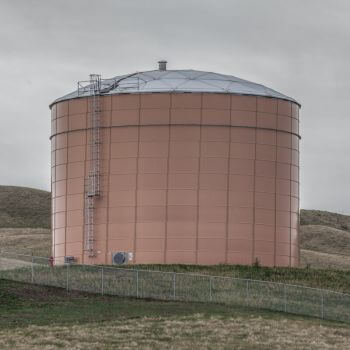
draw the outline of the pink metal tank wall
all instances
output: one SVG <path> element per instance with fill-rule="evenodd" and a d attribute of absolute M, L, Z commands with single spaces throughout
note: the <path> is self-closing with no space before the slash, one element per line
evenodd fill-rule
<path fill-rule="evenodd" d="M 66 256 L 74 256 L 79 263 L 111 264 L 114 251 L 133 252 L 133 263 L 251 264 L 257 261 L 265 266 L 298 266 L 299 256 L 298 234 L 299 210 L 299 105 L 283 99 L 218 93 L 154 93 L 150 94 L 119 94 L 101 97 L 101 197 L 96 201 L 95 218 L 95 257 L 90 257 L 84 253 L 84 179 L 89 173 L 89 121 L 88 98 L 76 98 L 54 103 L 52 107 L 52 201 L 53 254 L 58 264 Z"/>

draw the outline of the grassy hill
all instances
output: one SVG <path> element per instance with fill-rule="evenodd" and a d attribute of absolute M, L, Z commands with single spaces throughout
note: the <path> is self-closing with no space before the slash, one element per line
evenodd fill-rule
<path fill-rule="evenodd" d="M 314 210 L 309 210 L 301 209 L 300 223 L 302 226 L 307 225 L 319 225 L 333 228 L 350 232 L 350 216 L 341 214 L 334 213 L 326 211 Z"/>
<path fill-rule="evenodd" d="M 0 228 L 50 228 L 50 193 L 46 191 L 23 187 L 9 186 L 0 186 Z"/>
<path fill-rule="evenodd" d="M 236 349 L 244 350 L 257 349 L 275 350 L 285 348 L 294 350 L 349 349 L 350 327 L 345 324 L 245 307 L 205 303 L 172 302 L 103 296 L 63 290 L 58 288 L 36 286 L 10 281 L 0 280 L 0 348 L 4 350 L 21 349 L 77 349 L 88 348 L 93 350 L 102 349 Z"/>
<path fill-rule="evenodd" d="M 301 215 L 300 219 L 301 225 L 300 239 L 301 253 L 301 266 L 308 266 L 322 268 L 333 268 L 350 269 L 350 216 L 325 211 L 313 210 L 301 210 Z"/>
<path fill-rule="evenodd" d="M 306 225 L 301 227 L 302 234 L 301 235 L 301 245 L 303 249 L 317 251 L 327 253 L 350 255 L 350 232 L 342 230 L 337 229 L 332 227 L 320 225 Z"/>

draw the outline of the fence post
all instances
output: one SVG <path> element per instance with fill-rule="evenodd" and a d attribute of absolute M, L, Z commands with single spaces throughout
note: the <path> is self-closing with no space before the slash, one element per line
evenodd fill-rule
<path fill-rule="evenodd" d="M 287 312 L 287 297 L 286 288 L 286 284 L 284 284 L 284 312 Z"/>
<path fill-rule="evenodd" d="M 209 293 L 210 303 L 212 300 L 212 278 L 210 275 L 209 280 Z"/>
<path fill-rule="evenodd" d="M 102 266 L 101 269 L 101 294 L 104 295 L 104 270 Z"/>
<path fill-rule="evenodd" d="M 321 318 L 324 319 L 324 294 L 322 290 L 321 293 Z"/>
<path fill-rule="evenodd" d="M 69 288 L 69 263 L 67 263 L 66 266 L 67 266 L 66 271 L 66 289 L 68 292 Z"/>
<path fill-rule="evenodd" d="M 176 273 L 174 273 L 173 276 L 173 299 L 176 300 Z"/>
<path fill-rule="evenodd" d="M 136 296 L 138 299 L 139 295 L 139 272 L 140 271 L 136 270 Z"/>
<path fill-rule="evenodd" d="M 33 254 L 32 252 L 31 263 L 31 282 L 33 285 L 34 281 L 34 259 Z"/>

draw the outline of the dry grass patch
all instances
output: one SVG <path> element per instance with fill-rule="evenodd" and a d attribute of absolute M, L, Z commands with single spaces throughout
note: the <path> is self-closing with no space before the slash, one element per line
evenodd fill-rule
<path fill-rule="evenodd" d="M 326 226 L 342 230 L 350 231 L 350 216 L 326 211 L 316 210 L 310 210 L 300 209 L 300 221 L 301 225 L 319 225 Z"/>
<path fill-rule="evenodd" d="M 0 227 L 27 227 L 36 228 L 41 227 L 46 228 L 50 228 L 50 218 L 51 196 L 50 192 L 40 190 L 31 188 L 12 186 L 0 186 Z"/>
<path fill-rule="evenodd" d="M 341 254 L 350 255 L 350 232 L 330 227 L 319 225 L 306 225 L 301 227 L 300 242 L 302 249 L 310 250 L 332 254 Z"/>
<path fill-rule="evenodd" d="M 292 320 L 285 318 L 271 319 L 259 316 L 237 317 L 224 318 L 216 315 L 208 318 L 201 314 L 179 317 L 145 317 L 133 319 L 123 319 L 116 321 L 67 326 L 32 326 L 0 331 L 0 348 L 5 350 L 10 349 L 60 349 L 64 348 L 75 349 L 165 349 L 286 349 L 350 349 L 350 328 L 343 325 L 320 322 L 312 320 Z"/>
<path fill-rule="evenodd" d="M 50 229 L 40 228 L 0 228 L 0 244 L 1 250 L 14 252 L 21 253 L 32 254 L 39 256 L 49 257 L 51 253 L 51 233 Z"/>
<path fill-rule="evenodd" d="M 308 266 L 312 268 L 323 269 L 333 269 L 350 270 L 350 256 L 343 256 L 341 255 L 324 253 L 310 250 L 306 250 L 302 249 L 301 251 L 300 262 L 302 268 Z"/>
<path fill-rule="evenodd" d="M 25 267 L 31 266 L 31 262 L 22 261 L 13 259 L 3 258 L 0 257 L 0 270 L 11 270 L 20 268 Z"/>

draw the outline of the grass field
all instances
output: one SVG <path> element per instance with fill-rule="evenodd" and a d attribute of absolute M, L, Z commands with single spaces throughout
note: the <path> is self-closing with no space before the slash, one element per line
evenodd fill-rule
<path fill-rule="evenodd" d="M 222 276 L 246 279 L 259 280 L 292 284 L 301 285 L 317 288 L 329 289 L 341 292 L 350 293 L 350 270 L 319 269 L 297 268 L 276 268 L 260 267 L 236 265 L 213 265 L 209 266 L 203 265 L 161 265 L 135 265 L 126 267 L 134 269 L 140 269 L 186 273 L 194 273 L 217 276 Z"/>
<path fill-rule="evenodd" d="M 31 254 L 32 253 L 38 256 L 50 256 L 51 248 L 51 233 L 50 229 L 40 228 L 0 228 L 0 244 L 1 250 L 14 252 Z"/>
<path fill-rule="evenodd" d="M 0 348 L 5 350 L 14 349 L 80 349 L 84 348 L 95 349 L 257 349 L 350 349 L 350 327 L 344 324 L 313 319 L 254 309 L 215 304 L 174 302 L 166 302 L 102 296 L 73 292 L 68 294 L 62 289 L 35 286 L 8 281 L 0 280 Z"/>
<path fill-rule="evenodd" d="M 196 265 L 174 264 L 145 264 L 141 265 L 125 265 L 119 268 L 116 266 L 106 266 L 105 273 L 106 278 L 113 271 L 117 270 L 121 271 L 136 270 L 172 272 L 183 274 L 192 274 L 228 277 L 234 278 L 273 282 L 304 286 L 315 288 L 324 289 L 350 294 L 350 270 L 342 270 L 325 268 L 321 269 L 301 268 L 288 268 L 278 267 L 274 268 L 257 266 L 241 265 L 229 265 L 225 264 L 215 265 Z M 30 281 L 31 277 L 31 257 L 23 258 L 12 254 L 8 254 L 0 256 L 0 272 L 2 277 L 22 281 Z M 100 285 L 100 267 L 96 266 L 82 265 L 72 265 L 69 270 L 71 277 L 77 279 L 79 275 L 83 280 L 89 280 Z M 34 259 L 34 264 L 35 278 L 39 284 L 45 283 L 45 279 L 51 280 L 48 274 L 48 260 L 38 259 Z M 63 280 L 57 286 L 65 283 L 66 275 L 66 267 L 57 267 L 57 276 L 55 275 L 58 280 Z M 85 284 L 88 282 L 81 282 Z"/>
<path fill-rule="evenodd" d="M 311 250 L 301 249 L 301 256 L 300 267 L 309 267 L 312 269 L 323 269 L 344 270 L 350 270 L 350 255 L 343 255 L 327 253 L 316 251 Z"/>
<path fill-rule="evenodd" d="M 214 276 L 193 273 L 190 268 L 195 271 L 196 266 L 174 265 L 160 265 L 136 266 L 139 270 L 133 268 L 125 269 L 109 267 L 78 265 L 51 267 L 34 263 L 33 266 L 26 266 L 15 269 L 6 268 L 0 271 L 0 278 L 21 282 L 62 288 L 72 291 L 80 291 L 98 294 L 123 297 L 137 297 L 141 299 L 147 299 L 190 302 L 222 303 L 227 305 L 246 306 L 285 312 L 298 315 L 318 317 L 323 319 L 340 321 L 350 323 L 350 294 L 335 292 L 330 290 L 335 290 L 349 293 L 349 273 L 323 270 L 318 271 L 309 269 L 274 269 L 237 266 L 232 267 L 227 265 L 206 267 L 209 271 L 215 272 Z M 299 280 L 299 285 L 270 282 L 272 276 L 283 281 L 293 275 Z M 232 273 L 243 273 L 250 270 L 251 275 L 255 271 L 255 279 L 229 278 Z M 325 286 L 323 281 L 333 281 L 326 285 L 330 291 L 324 290 Z M 312 288 L 310 286 L 322 288 L 323 290 Z M 266 282 L 262 281 L 265 277 Z"/>

